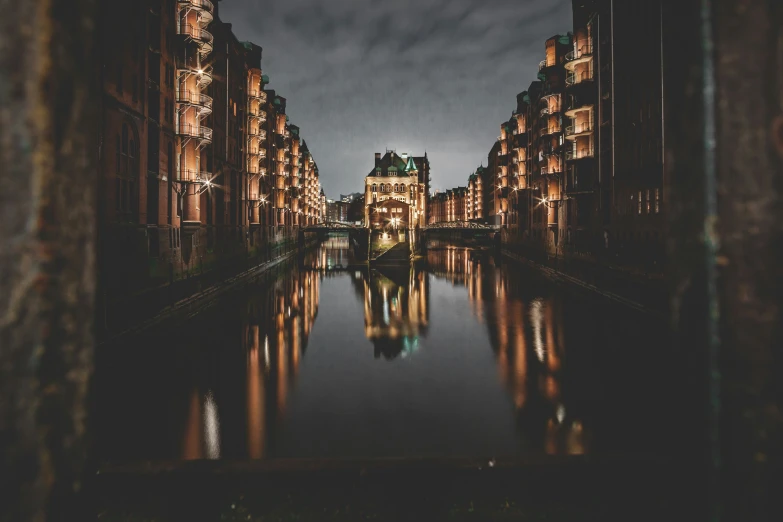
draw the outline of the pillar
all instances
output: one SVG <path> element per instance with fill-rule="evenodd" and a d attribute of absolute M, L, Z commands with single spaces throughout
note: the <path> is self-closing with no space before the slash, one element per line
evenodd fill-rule
<path fill-rule="evenodd" d="M 683 408 L 678 421 L 690 452 L 683 455 L 683 469 L 692 462 L 699 464 L 688 479 L 694 511 L 688 519 L 762 521 L 783 519 L 779 496 L 783 442 L 780 376 L 783 372 L 781 352 L 783 278 L 780 261 L 781 186 L 783 174 L 783 132 L 783 75 L 783 8 L 778 0 L 703 0 L 699 2 L 663 2 L 664 38 L 665 175 L 664 206 L 668 221 L 668 265 L 674 354 L 679 358 L 672 372 L 682 392 Z"/>
<path fill-rule="evenodd" d="M 86 396 L 93 357 L 93 335 L 96 283 L 96 229 L 98 176 L 96 172 L 100 97 L 95 81 L 98 77 L 92 45 L 95 34 L 97 3 L 93 0 L 28 0 L 3 4 L 0 67 L 2 82 L 0 140 L 0 206 L 4 211 L 0 226 L 0 392 L 0 520 L 18 521 L 85 520 L 90 517 L 74 508 L 84 479 Z"/>

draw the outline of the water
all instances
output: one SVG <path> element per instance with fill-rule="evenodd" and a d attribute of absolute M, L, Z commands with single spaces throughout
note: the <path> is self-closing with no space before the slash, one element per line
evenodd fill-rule
<path fill-rule="evenodd" d="M 663 454 L 676 438 L 676 428 L 664 422 L 669 399 L 662 375 L 667 365 L 661 327 L 652 319 L 591 296 L 550 283 L 532 271 L 481 251 L 448 247 L 430 250 L 426 262 L 409 269 L 377 271 L 352 266 L 346 239 L 334 238 L 302 259 L 276 271 L 186 323 L 104 348 L 99 356 L 95 382 L 95 445 L 102 462 L 172 461 L 198 459 L 333 458 L 386 457 L 512 457 L 532 455 L 633 454 Z"/>

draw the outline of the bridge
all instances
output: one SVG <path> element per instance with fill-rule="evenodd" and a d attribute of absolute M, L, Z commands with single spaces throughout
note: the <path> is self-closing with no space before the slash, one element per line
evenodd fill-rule
<path fill-rule="evenodd" d="M 318 231 L 329 230 L 340 231 L 361 230 L 362 228 L 350 223 L 342 222 L 338 222 L 326 221 L 304 227 L 303 226 L 303 230 L 308 231 Z"/>
<path fill-rule="evenodd" d="M 300 245 L 304 245 L 315 237 L 319 242 L 324 241 L 334 234 L 347 235 L 354 252 L 356 259 L 362 259 L 366 260 L 368 256 L 370 241 L 370 230 L 349 223 L 324 221 L 319 223 L 300 228 L 299 233 L 299 239 Z"/>
<path fill-rule="evenodd" d="M 453 245 L 458 245 L 478 247 L 485 247 L 498 246 L 500 239 L 500 228 L 498 227 L 470 221 L 450 221 L 431 224 L 421 229 L 417 246 L 417 251 L 424 253 L 428 246 L 437 246 L 439 242 L 447 243 Z"/>

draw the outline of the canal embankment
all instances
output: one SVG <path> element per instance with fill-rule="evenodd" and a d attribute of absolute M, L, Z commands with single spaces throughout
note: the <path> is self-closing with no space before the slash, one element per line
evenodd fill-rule
<path fill-rule="evenodd" d="M 500 252 L 507 258 L 533 268 L 551 281 L 577 287 L 628 307 L 654 316 L 663 317 L 667 308 L 667 289 L 663 275 L 658 273 L 651 274 L 575 257 L 560 257 L 519 252 L 500 246 Z"/>
<path fill-rule="evenodd" d="M 298 242 L 295 235 L 288 235 L 281 240 L 256 250 L 255 255 L 236 256 L 203 268 L 181 279 L 134 292 L 116 296 L 104 302 L 99 312 L 98 325 L 98 344 L 103 344 L 125 336 L 151 329 L 161 324 L 183 321 L 212 306 L 225 296 L 311 248 L 317 243 L 317 238 L 310 237 Z"/>

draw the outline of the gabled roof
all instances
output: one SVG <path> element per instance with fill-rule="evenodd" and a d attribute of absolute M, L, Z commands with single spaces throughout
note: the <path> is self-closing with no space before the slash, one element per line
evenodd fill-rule
<path fill-rule="evenodd" d="M 418 171 L 418 169 L 414 162 L 413 158 L 411 155 L 408 159 L 407 166 L 406 164 L 405 171 Z"/>
<path fill-rule="evenodd" d="M 380 176 L 387 176 L 389 171 L 400 173 L 406 172 L 407 162 L 395 152 L 389 150 L 381 159 L 378 163 L 378 166 L 373 168 L 367 176 L 367 177 Z"/>

